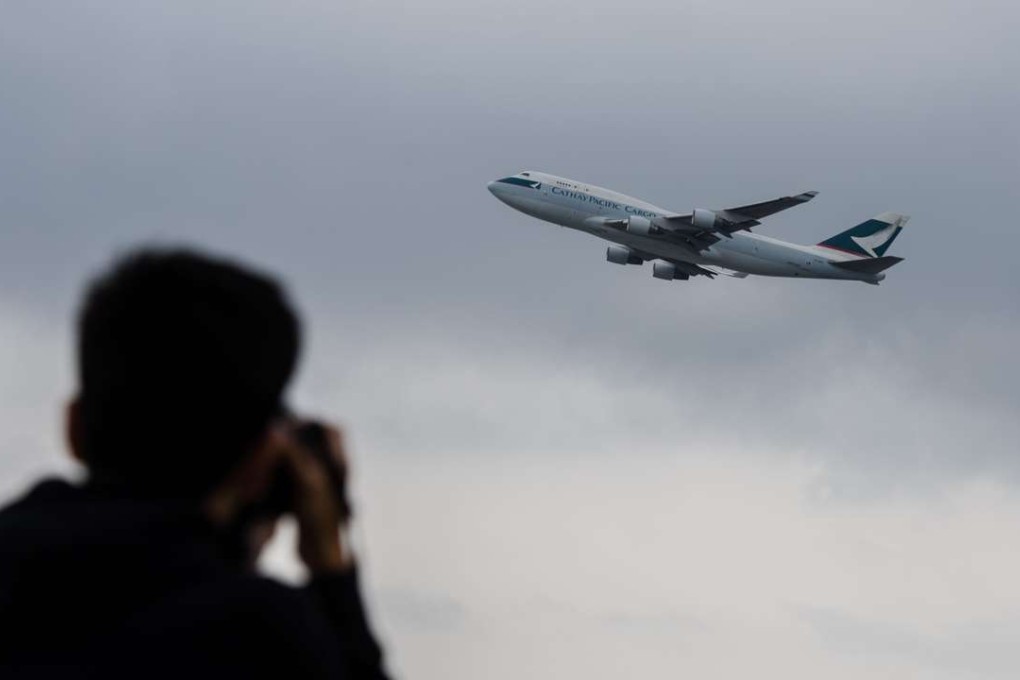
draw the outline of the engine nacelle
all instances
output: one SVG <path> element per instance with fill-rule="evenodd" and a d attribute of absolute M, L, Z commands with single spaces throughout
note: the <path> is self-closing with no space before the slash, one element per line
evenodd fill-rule
<path fill-rule="evenodd" d="M 695 209 L 693 212 L 692 223 L 694 227 L 705 230 L 714 230 L 719 222 L 717 216 L 713 211 L 704 209 Z"/>
<path fill-rule="evenodd" d="M 677 279 L 684 280 L 688 280 L 691 276 L 687 273 L 679 270 L 677 266 L 671 263 L 660 261 L 653 262 L 653 276 L 660 279 L 669 280 Z"/>
<path fill-rule="evenodd" d="M 653 276 L 660 279 L 669 280 L 676 278 L 678 272 L 676 266 L 670 263 L 659 261 L 653 263 Z"/>
<path fill-rule="evenodd" d="M 635 216 L 631 215 L 627 220 L 626 230 L 630 233 L 641 236 L 647 236 L 652 233 L 656 229 L 648 219 L 640 216 Z"/>
<path fill-rule="evenodd" d="M 606 258 L 609 262 L 622 265 L 631 264 L 643 264 L 644 260 L 636 255 L 627 248 L 616 245 L 607 247 Z"/>

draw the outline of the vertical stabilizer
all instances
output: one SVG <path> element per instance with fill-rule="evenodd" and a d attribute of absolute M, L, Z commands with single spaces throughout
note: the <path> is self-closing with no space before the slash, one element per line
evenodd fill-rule
<path fill-rule="evenodd" d="M 877 216 L 818 244 L 820 246 L 843 251 L 858 256 L 875 258 L 884 256 L 889 247 L 902 230 L 910 216 L 887 212 Z"/>

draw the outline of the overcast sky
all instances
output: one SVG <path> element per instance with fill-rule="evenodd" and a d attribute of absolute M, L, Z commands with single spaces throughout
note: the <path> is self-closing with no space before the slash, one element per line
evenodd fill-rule
<path fill-rule="evenodd" d="M 311 341 L 292 397 L 300 407 L 342 419 L 352 438 L 370 593 L 394 669 L 408 679 L 657 677 L 1012 678 L 1020 666 L 1020 420 L 1017 183 L 1020 178 L 1020 12 L 1012 2 L 931 0 L 626 2 L 438 0 L 428 3 L 109 0 L 60 4 L 11 1 L 0 3 L 0 492 L 6 499 L 47 471 L 67 474 L 58 427 L 61 403 L 73 390 L 71 319 L 81 285 L 116 253 L 144 242 L 196 244 L 261 265 L 284 276 L 310 324 Z M 531 168 L 606 186 L 676 211 L 736 205 L 814 189 L 821 196 L 756 228 L 761 234 L 814 243 L 886 210 L 913 215 L 892 251 L 905 259 L 880 286 L 753 277 L 668 283 L 604 261 L 604 242 L 514 213 L 484 190 L 489 180 Z M 291 579 L 297 573 L 284 542 L 275 545 L 267 568 Z"/>

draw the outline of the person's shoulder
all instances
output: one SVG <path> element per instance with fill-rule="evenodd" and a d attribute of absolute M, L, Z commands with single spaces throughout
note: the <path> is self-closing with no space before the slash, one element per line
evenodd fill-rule
<path fill-rule="evenodd" d="M 231 591 L 251 605 L 272 610 L 303 610 L 308 603 L 302 589 L 282 583 L 274 579 L 256 574 L 246 574 L 234 580 Z"/>
<path fill-rule="evenodd" d="M 222 638 L 277 639 L 291 637 L 324 624 L 301 590 L 255 574 L 234 573 L 221 575 L 175 592 L 156 605 L 148 608 L 133 620 L 129 628 L 141 631 L 174 631 L 189 630 L 191 635 L 212 640 Z"/>
<path fill-rule="evenodd" d="M 191 599 L 202 605 L 213 599 L 219 601 L 221 606 L 233 608 L 252 613 L 264 610 L 278 611 L 299 609 L 305 607 L 305 598 L 301 590 L 272 579 L 253 573 L 232 573 L 203 583 L 177 598 L 177 604 L 187 604 Z"/>
<path fill-rule="evenodd" d="M 244 573 L 213 579 L 179 594 L 168 604 L 171 618 L 200 621 L 212 628 L 239 626 L 250 633 L 272 637 L 306 636 L 329 625 L 328 619 L 305 588 L 294 587 L 255 573 Z"/>
<path fill-rule="evenodd" d="M 63 479 L 55 478 L 46 478 L 39 481 L 30 487 L 22 494 L 18 496 L 0 508 L 0 514 L 4 514 L 38 504 L 57 501 L 66 501 L 76 498 L 82 494 L 80 488 Z"/>
<path fill-rule="evenodd" d="M 145 667 L 152 658 L 162 658 L 159 668 L 153 669 L 156 678 L 180 677 L 197 668 L 227 672 L 230 677 L 342 677 L 342 662 L 326 621 L 310 608 L 301 590 L 255 574 L 235 574 L 206 581 L 181 591 L 127 621 L 95 651 L 100 667 L 114 671 L 108 677 L 128 677 L 121 669 Z"/>
<path fill-rule="evenodd" d="M 40 481 L 19 496 L 0 507 L 0 531 L 11 531 L 25 527 L 27 518 L 33 518 L 39 514 L 39 510 L 44 507 L 48 508 L 56 504 L 72 502 L 81 495 L 80 489 L 64 480 L 55 478 L 49 478 Z"/>

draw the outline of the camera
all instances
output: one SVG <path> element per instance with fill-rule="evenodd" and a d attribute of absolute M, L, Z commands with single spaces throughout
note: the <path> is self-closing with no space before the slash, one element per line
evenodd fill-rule
<path fill-rule="evenodd" d="M 293 435 L 307 455 L 313 456 L 324 468 L 338 503 L 342 518 L 346 520 L 350 519 L 352 511 L 346 492 L 346 471 L 341 463 L 335 458 L 330 449 L 327 430 L 322 424 L 315 421 L 306 420 L 297 422 L 293 429 Z M 292 511 L 294 507 L 296 488 L 289 469 L 282 464 L 277 471 L 266 499 L 259 505 L 257 514 L 265 516 L 279 516 Z"/>

